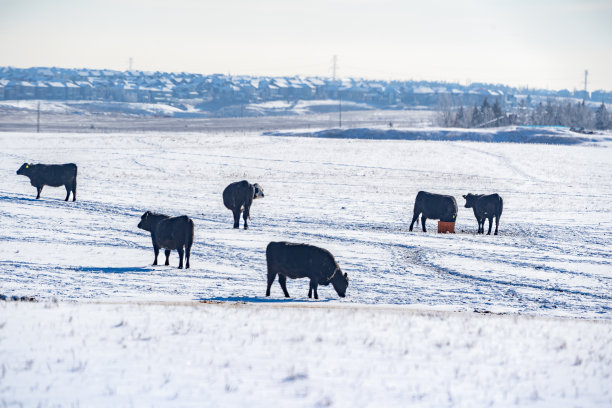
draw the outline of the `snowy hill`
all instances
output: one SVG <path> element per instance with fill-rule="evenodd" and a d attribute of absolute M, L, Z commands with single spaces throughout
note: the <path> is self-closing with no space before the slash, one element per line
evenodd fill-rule
<path fill-rule="evenodd" d="M 464 141 L 517 143 L 535 143 L 569 145 L 585 143 L 606 142 L 612 141 L 612 133 L 605 131 L 598 132 L 587 135 L 576 132 L 568 128 L 561 127 L 533 126 L 529 127 L 521 126 L 508 126 L 499 128 L 473 129 L 451 128 L 438 128 L 432 127 L 407 129 L 373 128 L 328 129 L 316 131 L 305 132 L 300 130 L 287 132 L 267 132 L 266 134 L 276 136 L 287 136 L 342 139 L 398 140 Z"/>

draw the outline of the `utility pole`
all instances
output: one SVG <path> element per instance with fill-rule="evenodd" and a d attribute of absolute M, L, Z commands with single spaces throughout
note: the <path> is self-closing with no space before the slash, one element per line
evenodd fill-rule
<path fill-rule="evenodd" d="M 332 78 L 335 82 L 336 78 L 337 60 L 337 55 L 334 55 L 332 64 L 333 66 L 332 68 L 333 76 Z"/>
<path fill-rule="evenodd" d="M 37 133 L 39 133 L 40 127 L 40 102 L 38 102 L 37 109 Z"/>
<path fill-rule="evenodd" d="M 342 108 L 341 104 L 342 98 L 341 100 L 341 96 L 339 93 L 339 128 L 343 127 L 342 126 Z"/>
<path fill-rule="evenodd" d="M 584 84 L 584 89 L 585 93 L 587 93 L 588 95 L 587 86 L 588 70 L 585 70 L 584 73 L 585 77 Z"/>

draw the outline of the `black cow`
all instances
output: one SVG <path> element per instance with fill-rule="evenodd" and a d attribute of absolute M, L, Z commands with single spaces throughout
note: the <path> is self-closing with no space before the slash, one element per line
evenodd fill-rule
<path fill-rule="evenodd" d="M 263 189 L 257 183 L 253 184 L 248 183 L 248 181 L 244 180 L 242 181 L 232 183 L 225 188 L 223 192 L 223 201 L 225 206 L 233 212 L 234 222 L 234 228 L 239 228 L 239 221 L 241 212 L 243 212 L 244 225 L 244 229 L 248 229 L 247 219 L 250 219 L 250 209 L 253 199 L 262 198 L 264 197 Z"/>
<path fill-rule="evenodd" d="M 73 201 L 76 201 L 77 175 L 77 168 L 76 164 L 71 163 L 59 165 L 33 164 L 24 163 L 16 172 L 19 175 L 27 176 L 30 180 L 31 185 L 37 188 L 37 194 L 36 199 L 39 199 L 42 190 L 45 185 L 56 187 L 64 186 L 67 192 L 66 201 L 68 201 L 71 191 L 73 194 Z"/>
<path fill-rule="evenodd" d="M 348 284 L 348 275 L 342 273 L 332 254 L 325 249 L 310 245 L 284 242 L 270 242 L 266 248 L 267 270 L 267 285 L 266 296 L 270 296 L 270 288 L 278 273 L 279 283 L 286 297 L 290 297 L 286 287 L 286 278 L 310 278 L 310 288 L 307 296 L 311 299 L 314 290 L 314 298 L 318 299 L 317 288 L 319 284 L 327 286 L 330 282 L 340 297 L 345 297 Z"/>
<path fill-rule="evenodd" d="M 416 197 L 414 208 L 414 212 L 411 224 L 409 230 L 413 231 L 413 225 L 418 218 L 421 213 L 422 232 L 426 232 L 426 219 L 438 219 L 447 222 L 452 222 L 456 221 L 456 217 L 458 210 L 457 204 L 454 196 L 436 194 L 420 191 L 419 191 Z"/>
<path fill-rule="evenodd" d="M 142 216 L 137 228 L 139 228 L 150 232 L 152 240 L 155 257 L 153 265 L 157 265 L 157 260 L 160 248 L 164 248 L 166 258 L 165 265 L 169 265 L 169 256 L 172 250 L 177 250 L 179 257 L 179 269 L 183 269 L 183 254 L 185 254 L 186 268 L 190 268 L 189 258 L 194 237 L 194 223 L 188 216 L 170 217 L 163 214 L 159 214 L 146 211 Z"/>
<path fill-rule="evenodd" d="M 499 222 L 503 209 L 503 200 L 501 196 L 497 194 L 484 195 L 482 194 L 472 194 L 470 193 L 462 196 L 466 201 L 465 208 L 473 208 L 473 211 L 478 223 L 478 233 L 484 233 L 484 227 L 485 217 L 489 222 L 488 235 L 492 234 L 491 233 L 493 216 L 496 220 L 496 226 L 494 235 L 498 235 L 498 228 Z"/>

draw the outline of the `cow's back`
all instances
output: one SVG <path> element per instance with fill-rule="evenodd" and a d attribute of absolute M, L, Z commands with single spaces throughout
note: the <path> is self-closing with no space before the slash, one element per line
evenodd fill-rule
<path fill-rule="evenodd" d="M 30 177 L 32 181 L 39 185 L 46 185 L 56 187 L 64 185 L 71 185 L 74 181 L 77 175 L 77 166 L 73 163 L 66 164 L 58 165 L 35 164 L 31 177 Z"/>
<path fill-rule="evenodd" d="M 155 239 L 161 247 L 168 249 L 175 249 L 186 244 L 190 241 L 193 241 L 194 225 L 193 221 L 188 216 L 181 216 L 177 217 L 172 217 L 159 221 L 155 230 Z"/>
<path fill-rule="evenodd" d="M 250 195 L 252 198 L 254 187 L 245 180 L 241 181 L 232 183 L 225 188 L 223 192 L 223 198 L 224 204 L 228 209 L 232 210 L 237 207 L 244 205 Z"/>
<path fill-rule="evenodd" d="M 495 193 L 488 195 L 484 195 L 477 200 L 476 203 L 477 209 L 479 213 L 487 213 L 493 215 L 501 216 L 503 209 L 503 199 L 499 194 Z"/>
<path fill-rule="evenodd" d="M 266 251 L 266 258 L 269 266 L 273 268 L 275 271 L 293 279 L 307 277 L 312 277 L 315 275 L 320 275 L 324 277 L 328 274 L 331 276 L 336 267 L 336 263 L 331 253 L 325 249 L 306 244 L 297 244 L 286 242 L 272 242 L 268 244 Z"/>
<path fill-rule="evenodd" d="M 414 213 L 422 213 L 424 218 L 439 219 L 450 222 L 455 221 L 456 215 L 458 211 L 458 207 L 455 199 L 453 196 L 430 193 L 423 191 L 419 191 L 415 200 Z"/>

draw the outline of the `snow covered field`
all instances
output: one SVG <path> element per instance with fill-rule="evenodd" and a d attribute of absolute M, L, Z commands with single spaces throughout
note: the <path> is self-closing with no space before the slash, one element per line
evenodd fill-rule
<path fill-rule="evenodd" d="M 301 406 L 382 406 L 386 405 L 447 406 L 519 405 L 524 406 L 609 406 L 612 347 L 612 156 L 607 142 L 571 146 L 531 144 L 298 138 L 247 132 L 186 133 L 165 132 L 133 134 L 0 133 L 0 170 L 4 175 L 0 190 L 0 294 L 35 296 L 41 304 L 0 303 L 0 401 L 36 406 L 71 405 L 199 406 L 203 405 L 258 406 L 280 401 Z M 346 299 L 339 299 L 331 287 L 320 287 L 320 302 L 307 301 L 308 282 L 304 280 L 287 282 L 293 300 L 285 301 L 277 282 L 272 288 L 272 299 L 265 299 L 265 247 L 272 239 L 305 242 L 328 248 L 351 279 Z M 171 267 L 153 267 L 150 237 L 135 227 L 145 209 L 193 217 L 197 229 L 190 270 L 177 270 L 177 253 L 171 254 Z M 427 221 L 429 232 L 408 232 L 414 197 L 419 190 L 455 195 L 460 207 L 455 235 L 436 235 L 436 221 Z M 45 187 L 40 201 L 26 178 L 14 173 L 25 162 L 76 162 L 79 167 L 77 202 L 64 202 L 65 189 Z M 228 183 L 243 179 L 262 184 L 267 197 L 252 204 L 250 230 L 233 230 L 231 213 L 222 206 L 221 192 Z M 499 236 L 475 236 L 476 222 L 460 195 L 468 193 L 497 192 L 505 198 Z M 508 316 L 484 315 L 473 311 L 512 314 Z"/>
<path fill-rule="evenodd" d="M 396 307 L 332 307 L 328 304 L 305 305 L 183 304 L 156 305 L 132 303 L 128 304 L 69 303 L 28 305 L 15 303 L 2 305 L 0 401 L 6 406 L 28 406 L 245 407 L 293 406 L 300 407 L 378 407 L 401 406 L 429 407 L 536 406 L 559 407 L 609 407 L 612 400 L 610 381 L 612 374 L 612 327 L 608 321 L 533 318 L 510 316 L 477 316 L 461 313 L 418 312 Z"/>

